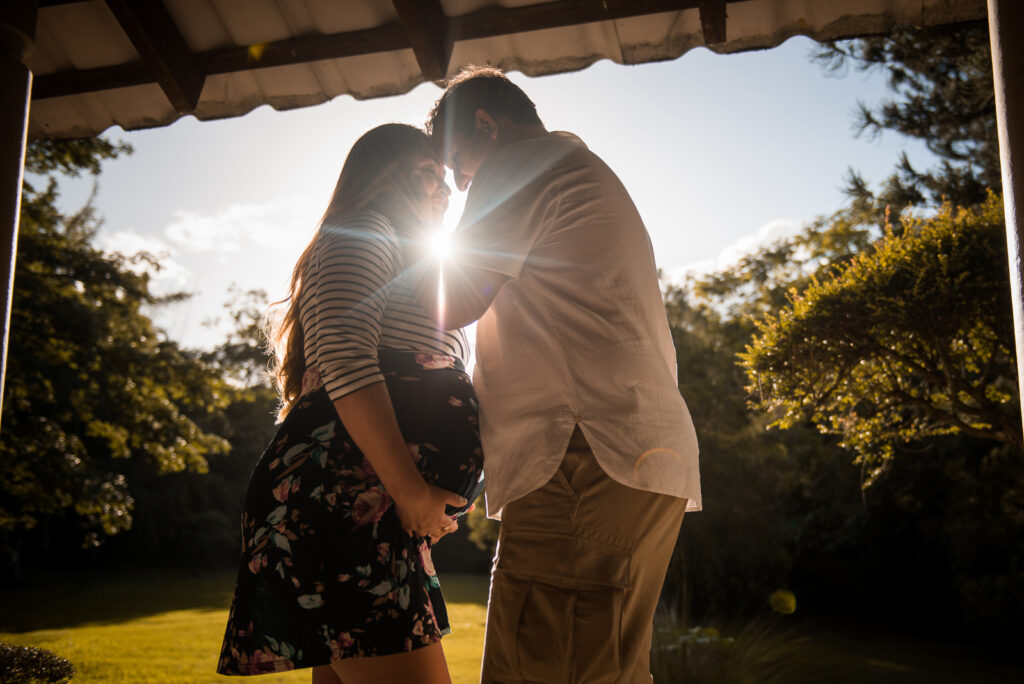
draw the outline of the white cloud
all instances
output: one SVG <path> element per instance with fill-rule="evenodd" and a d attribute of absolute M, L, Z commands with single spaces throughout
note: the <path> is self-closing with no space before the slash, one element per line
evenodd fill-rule
<path fill-rule="evenodd" d="M 240 251 L 248 246 L 255 246 L 272 249 L 290 241 L 297 230 L 309 235 L 318 217 L 319 209 L 311 207 L 308 203 L 293 199 L 277 201 L 265 204 L 234 204 L 211 215 L 205 215 L 184 211 L 175 212 L 173 221 L 165 230 L 166 237 L 175 244 L 193 253 L 208 252 L 228 253 Z"/>
<path fill-rule="evenodd" d="M 128 231 L 111 232 L 100 231 L 97 237 L 97 244 L 100 249 L 109 252 L 116 252 L 126 255 L 130 255 L 143 251 L 156 255 L 170 251 L 169 246 L 161 239 Z"/>
<path fill-rule="evenodd" d="M 716 257 L 704 259 L 668 269 L 668 281 L 675 283 L 682 282 L 687 275 L 698 275 L 710 273 L 724 269 L 736 263 L 743 257 L 753 253 L 761 248 L 797 233 L 803 228 L 804 223 L 792 219 L 780 218 L 765 223 L 756 232 L 744 236 L 722 249 Z"/>
<path fill-rule="evenodd" d="M 115 252 L 127 256 L 132 256 L 140 252 L 146 252 L 155 258 L 157 265 L 141 260 L 129 265 L 130 269 L 137 273 L 148 272 L 151 277 L 152 291 L 157 294 L 165 294 L 182 289 L 190 281 L 190 271 L 178 261 L 171 246 L 161 239 L 128 231 L 109 232 L 101 231 L 97 236 L 97 246 L 107 252 Z"/>

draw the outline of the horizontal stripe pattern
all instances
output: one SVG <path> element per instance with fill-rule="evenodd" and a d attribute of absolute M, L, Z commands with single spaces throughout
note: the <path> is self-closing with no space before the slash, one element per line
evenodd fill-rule
<path fill-rule="evenodd" d="M 345 217 L 335 224 L 322 226 L 315 240 L 314 249 L 302 281 L 300 297 L 300 317 L 305 339 L 306 366 L 318 368 L 329 395 L 334 400 L 383 380 L 378 361 L 378 350 L 430 352 L 453 356 L 466 362 L 469 349 L 464 331 L 440 331 L 418 302 L 407 279 L 403 277 L 403 264 L 399 238 L 388 220 L 379 214 L 366 213 Z"/>

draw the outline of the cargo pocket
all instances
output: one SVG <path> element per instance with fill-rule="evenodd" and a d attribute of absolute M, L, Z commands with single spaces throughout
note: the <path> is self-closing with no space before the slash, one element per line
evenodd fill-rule
<path fill-rule="evenodd" d="M 572 589 L 532 581 L 527 585 L 516 632 L 518 667 L 521 679 L 539 682 L 570 682 L 570 658 L 572 651 L 576 594 Z"/>
<path fill-rule="evenodd" d="M 524 601 L 518 629 L 518 655 L 522 679 L 533 682 L 566 682 L 594 684 L 617 682 L 620 678 L 621 614 L 623 590 L 612 586 L 567 587 L 533 581 Z"/>
<path fill-rule="evenodd" d="M 565 684 L 571 682 L 594 684 L 619 681 L 620 667 L 622 605 L 627 585 L 629 554 L 621 550 L 565 536 L 530 533 L 517 536 L 501 547 L 492 587 L 484 665 L 484 682 L 513 680 Z"/>
<path fill-rule="evenodd" d="M 481 684 L 487 684 L 521 680 L 517 650 L 518 626 L 527 594 L 530 587 L 530 582 L 520 580 L 516 576 L 496 570 L 493 574 L 488 603 L 486 633 L 483 656 Z"/>

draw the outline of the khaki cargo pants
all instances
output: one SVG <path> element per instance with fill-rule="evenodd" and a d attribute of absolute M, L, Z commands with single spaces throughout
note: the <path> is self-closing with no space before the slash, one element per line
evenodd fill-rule
<path fill-rule="evenodd" d="M 605 475 L 577 427 L 559 470 L 546 485 L 504 507 L 489 596 L 481 684 L 546 683 L 557 684 L 650 683 L 649 659 L 653 616 L 686 506 L 686 500 L 625 487 Z"/>

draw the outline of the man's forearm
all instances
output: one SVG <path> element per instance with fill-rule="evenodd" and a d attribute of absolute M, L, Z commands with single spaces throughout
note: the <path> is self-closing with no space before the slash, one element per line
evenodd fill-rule
<path fill-rule="evenodd" d="M 502 287 L 510 278 L 504 274 L 454 264 L 440 265 L 432 263 L 423 266 L 415 279 L 415 289 L 417 298 L 428 314 L 434 318 L 443 330 L 452 330 L 463 327 L 478 320 L 486 311 Z"/>

